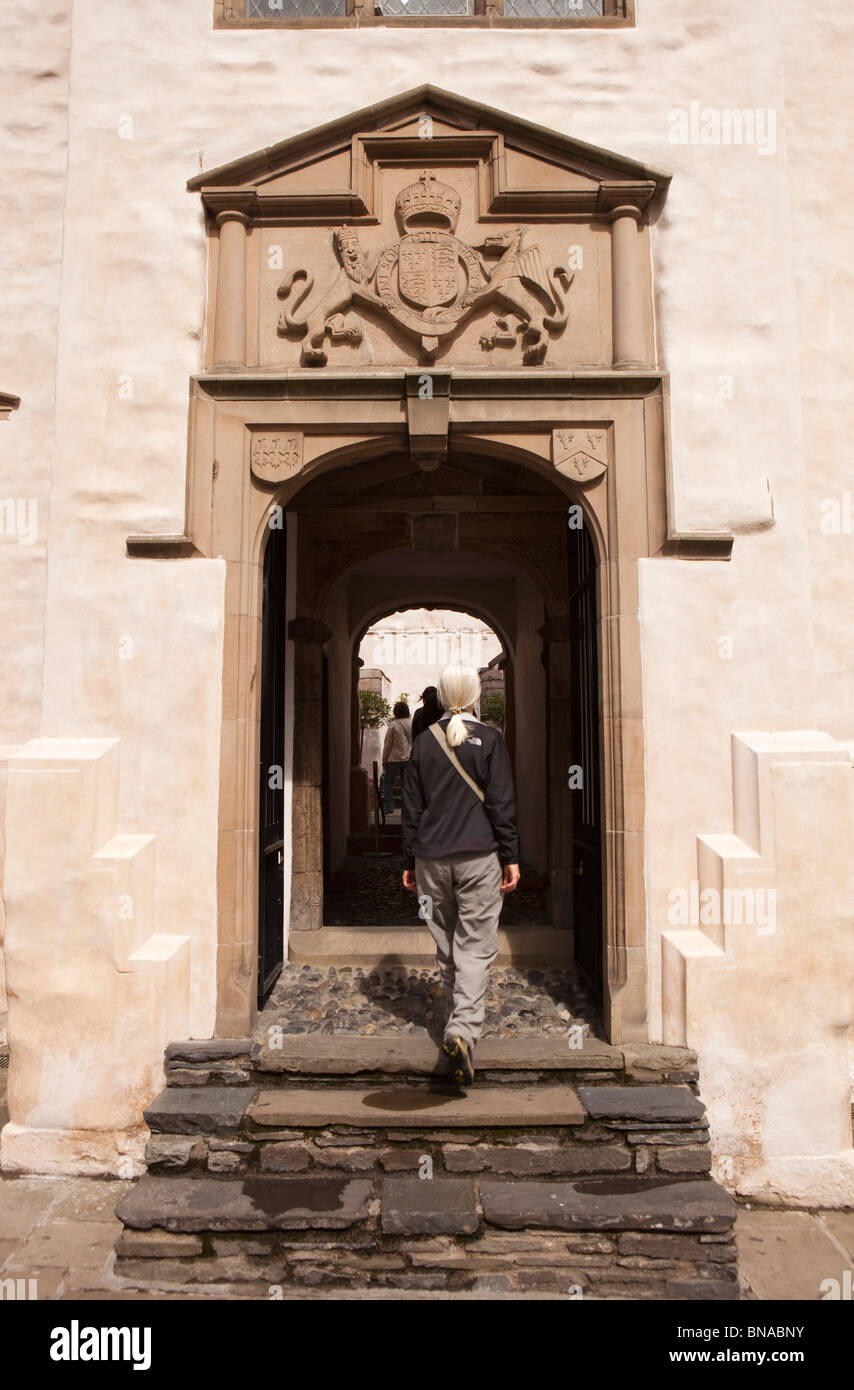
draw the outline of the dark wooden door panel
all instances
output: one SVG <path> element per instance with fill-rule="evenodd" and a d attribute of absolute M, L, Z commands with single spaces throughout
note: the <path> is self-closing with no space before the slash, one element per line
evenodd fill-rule
<path fill-rule="evenodd" d="M 259 774 L 259 887 L 258 930 L 259 946 L 258 1001 L 262 1007 L 283 967 L 284 824 L 284 753 L 285 749 L 284 696 L 286 650 L 286 538 L 285 529 L 271 529 L 264 557 L 263 584 L 261 715 Z"/>
<path fill-rule="evenodd" d="M 601 1002 L 603 981 L 602 902 L 602 846 L 600 764 L 598 630 L 597 576 L 594 546 L 587 531 L 568 529 L 571 657 L 572 765 L 581 769 L 581 784 L 572 791 L 573 827 L 573 917 L 577 966 Z"/>

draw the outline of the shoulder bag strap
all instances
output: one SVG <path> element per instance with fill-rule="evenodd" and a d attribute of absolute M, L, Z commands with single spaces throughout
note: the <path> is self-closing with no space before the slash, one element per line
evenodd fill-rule
<path fill-rule="evenodd" d="M 485 799 L 484 792 L 463 767 L 456 754 L 447 741 L 445 732 L 438 723 L 430 725 L 430 730 L 445 753 L 462 778 L 475 793 L 482 803 Z"/>

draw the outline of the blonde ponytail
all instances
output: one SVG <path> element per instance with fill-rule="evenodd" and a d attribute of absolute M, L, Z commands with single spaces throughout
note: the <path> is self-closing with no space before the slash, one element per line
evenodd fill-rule
<path fill-rule="evenodd" d="M 439 699 L 445 710 L 451 713 L 452 717 L 445 732 L 450 747 L 457 747 L 467 740 L 469 735 L 465 720 L 461 716 L 461 711 L 476 702 L 480 695 L 481 688 L 477 670 L 471 666 L 457 664 L 446 667 L 439 679 L 438 686 Z"/>

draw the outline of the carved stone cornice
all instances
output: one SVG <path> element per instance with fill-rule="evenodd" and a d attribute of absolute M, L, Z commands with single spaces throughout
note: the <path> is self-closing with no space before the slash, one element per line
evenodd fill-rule
<path fill-rule="evenodd" d="M 657 183 L 652 180 L 633 181 L 629 180 L 605 181 L 599 186 L 596 203 L 596 212 L 599 217 L 609 221 L 621 216 L 631 216 L 640 222 L 657 190 Z"/>
<path fill-rule="evenodd" d="M 669 381 L 668 374 L 652 367 L 629 372 L 607 368 L 563 368 L 546 365 L 537 369 L 507 368 L 498 373 L 485 367 L 441 369 L 449 376 L 450 400 L 493 399 L 554 399 L 562 403 L 573 398 L 642 398 L 658 391 Z M 327 368 L 321 375 L 311 369 L 295 367 L 282 372 L 202 373 L 192 378 L 194 392 L 219 399 L 241 399 L 326 402 L 331 397 L 353 400 L 400 399 L 405 389 L 405 381 L 412 368 L 386 368 L 345 371 Z"/>

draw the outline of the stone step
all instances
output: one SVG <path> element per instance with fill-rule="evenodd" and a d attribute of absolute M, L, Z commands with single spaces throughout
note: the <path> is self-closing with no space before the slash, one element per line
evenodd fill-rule
<path fill-rule="evenodd" d="M 237 1284 L 248 1296 L 269 1297 L 272 1289 L 341 1288 L 557 1293 L 577 1298 L 738 1299 L 733 1227 L 736 1210 L 731 1198 L 713 1180 L 654 1179 L 618 1175 L 543 1183 L 448 1177 L 430 1181 L 374 1175 L 357 1177 L 143 1177 L 121 1200 L 116 1212 L 125 1226 L 117 1247 L 115 1274 L 126 1287 L 166 1289 Z"/>
<path fill-rule="evenodd" d="M 325 926 L 318 930 L 292 932 L 289 938 L 288 957 L 291 963 L 325 966 L 366 966 L 372 969 L 380 959 L 385 968 L 402 965 L 412 968 L 436 967 L 436 946 L 427 928 L 411 925 L 385 927 Z M 574 938 L 572 932 L 545 926 L 518 926 L 499 929 L 496 965 L 523 968 L 550 967 L 571 969 L 574 964 Z"/>
<path fill-rule="evenodd" d="M 253 1087 L 167 1087 L 143 1113 L 151 1132 L 233 1134 L 246 1125 L 276 1128 L 350 1126 L 360 1129 L 380 1127 L 494 1127 L 504 1128 L 580 1124 L 587 1116 L 623 1127 L 641 1128 L 656 1124 L 706 1125 L 703 1103 L 685 1086 L 582 1086 L 577 1091 L 562 1083 L 459 1090 L 449 1087 L 423 1083 L 398 1087 L 382 1086 L 308 1087 L 294 1085 L 272 1089 Z"/>
<path fill-rule="evenodd" d="M 290 1075 L 341 1077 L 370 1073 L 389 1075 L 425 1075 L 444 1074 L 447 1065 L 438 1043 L 427 1039 L 402 1037 L 398 1035 L 350 1036 L 282 1035 L 273 1044 L 269 1039 L 253 1048 L 252 1056 L 256 1071 L 267 1076 Z M 477 1081 L 487 1080 L 490 1072 L 597 1072 L 622 1073 L 624 1062 L 622 1051 L 590 1038 L 583 1039 L 583 1047 L 570 1048 L 565 1037 L 551 1039 L 535 1038 L 486 1038 L 476 1048 Z"/>
<path fill-rule="evenodd" d="M 480 1078 L 498 1078 L 460 1092 L 433 1074 L 439 1047 L 422 1038 L 286 1035 L 279 1049 L 241 1039 L 172 1045 L 166 1063 L 191 1077 L 211 1072 L 208 1085 L 169 1085 L 144 1114 L 152 1133 L 145 1153 L 150 1171 L 121 1201 L 118 1211 L 124 1225 L 114 1271 L 128 1288 L 238 1288 L 248 1296 L 268 1298 L 273 1284 L 283 1291 L 381 1289 L 547 1294 L 562 1297 L 720 1300 L 738 1298 L 732 1200 L 712 1179 L 708 1124 L 696 1087 L 696 1057 L 685 1049 L 630 1045 L 616 1048 L 587 1036 L 580 1051 L 553 1039 L 483 1039 L 477 1051 Z M 228 1080 L 216 1081 L 216 1067 L 226 1068 Z"/>
<path fill-rule="evenodd" d="M 200 1086 L 212 1081 L 237 1086 L 257 1080 L 269 1085 L 289 1082 L 294 1077 L 341 1083 L 370 1076 L 395 1078 L 444 1075 L 445 1064 L 437 1041 L 391 1034 L 357 1035 L 279 1034 L 272 1042 L 269 1030 L 260 1042 L 247 1039 L 173 1043 L 166 1050 L 167 1083 L 171 1086 Z M 477 1086 L 517 1080 L 524 1074 L 531 1080 L 573 1078 L 589 1082 L 622 1080 L 654 1084 L 668 1082 L 695 1084 L 698 1078 L 696 1054 L 685 1048 L 635 1044 L 614 1047 L 586 1034 L 581 1047 L 569 1046 L 569 1038 L 484 1038 L 476 1048 Z"/>
<path fill-rule="evenodd" d="M 436 1124 L 443 1128 L 519 1127 L 584 1124 L 585 1114 L 575 1090 L 562 1084 L 534 1086 L 504 1086 L 500 1090 L 487 1088 L 464 1091 L 436 1085 L 429 1086 L 321 1088 L 291 1087 L 260 1091 L 247 1108 L 245 1120 L 253 1126 L 271 1128 L 319 1128 L 331 1125 L 352 1126 L 358 1129 L 394 1126 L 419 1129 Z"/>
<path fill-rule="evenodd" d="M 584 1123 L 585 1113 L 574 1090 L 562 1084 L 460 1090 L 425 1083 L 396 1088 L 387 1086 L 308 1087 L 294 1086 L 265 1089 L 249 1087 L 167 1087 L 143 1114 L 151 1132 L 183 1134 L 202 1133 L 218 1136 L 237 1133 L 244 1125 L 279 1128 L 318 1128 L 330 1125 L 352 1126 L 358 1129 L 393 1126 L 423 1128 L 437 1122 L 440 1127 L 503 1127 Z"/>
<path fill-rule="evenodd" d="M 404 1086 L 348 1084 L 340 1086 L 280 1085 L 276 1088 L 221 1086 L 167 1088 L 144 1113 L 151 1132 L 146 1151 L 148 1170 L 159 1174 L 183 1172 L 244 1174 L 248 1179 L 264 1173 L 315 1173 L 416 1172 L 434 1175 L 486 1172 L 501 1176 L 558 1176 L 633 1172 L 651 1178 L 710 1174 L 711 1166 L 708 1126 L 701 1100 L 686 1085 L 566 1085 L 563 1081 L 532 1085 L 509 1084 L 462 1091 L 422 1081 Z"/>

